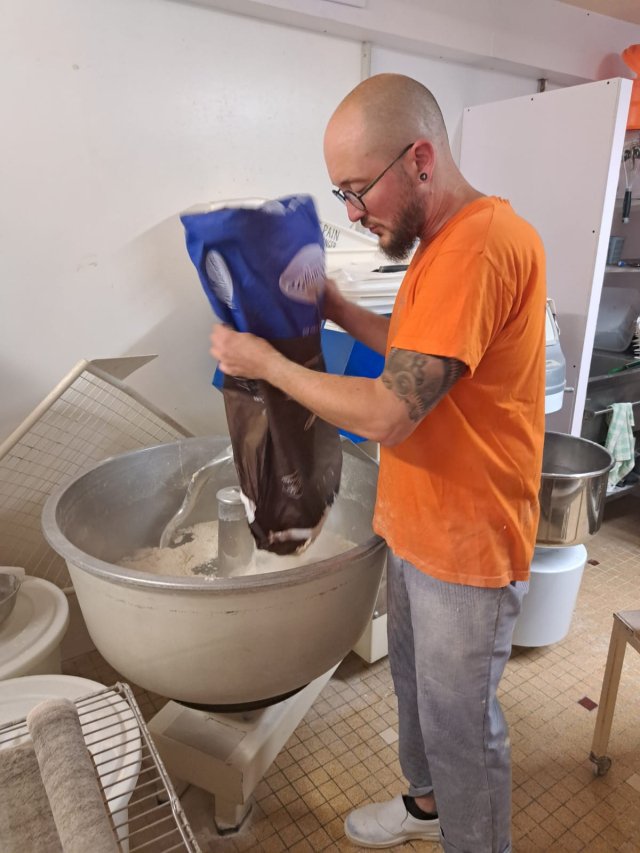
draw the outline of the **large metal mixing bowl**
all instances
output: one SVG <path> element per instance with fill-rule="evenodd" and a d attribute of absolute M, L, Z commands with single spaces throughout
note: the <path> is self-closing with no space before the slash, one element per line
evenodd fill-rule
<path fill-rule="evenodd" d="M 544 443 L 541 486 L 539 494 L 540 518 L 536 542 L 540 546 L 557 547 L 582 544 L 600 528 L 602 522 L 607 488 L 608 474 L 613 465 L 611 454 L 599 444 L 571 435 L 547 431 Z"/>
<path fill-rule="evenodd" d="M 116 670 L 132 682 L 161 695 L 190 703 L 229 708 L 273 701 L 304 686 L 339 662 L 359 639 L 371 618 L 384 563 L 386 545 L 371 528 L 377 481 L 377 464 L 349 441 L 343 442 L 343 468 L 340 494 L 324 528 L 357 544 L 343 554 L 323 561 L 265 574 L 218 579 L 165 577 L 121 567 L 118 561 L 139 548 L 157 545 L 164 526 L 179 507 L 192 474 L 230 444 L 227 436 L 190 439 L 136 451 L 109 459 L 52 493 L 43 510 L 43 531 L 50 544 L 66 561 L 88 630 L 97 649 Z M 238 482 L 232 461 L 219 466 L 202 492 L 191 523 L 216 518 L 216 492 Z"/>

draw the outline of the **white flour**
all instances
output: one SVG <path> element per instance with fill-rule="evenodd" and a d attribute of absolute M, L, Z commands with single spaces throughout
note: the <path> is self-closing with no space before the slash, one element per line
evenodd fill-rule
<path fill-rule="evenodd" d="M 119 564 L 123 567 L 165 576 L 194 577 L 215 581 L 216 576 L 199 573 L 193 570 L 216 558 L 218 550 L 218 521 L 200 523 L 185 529 L 184 533 L 193 536 L 192 541 L 186 542 L 174 548 L 151 547 L 138 549 L 130 555 L 119 560 Z M 354 543 L 328 531 L 323 531 L 302 555 L 278 556 L 265 551 L 254 550 L 252 558 L 248 566 L 234 574 L 239 575 L 259 574 L 292 568 L 330 558 L 354 547 Z"/>
<path fill-rule="evenodd" d="M 184 532 L 193 535 L 193 540 L 173 548 L 150 547 L 137 549 L 130 555 L 119 560 L 119 564 L 123 567 L 141 571 L 151 572 L 157 575 L 194 577 L 193 569 L 204 564 L 213 557 L 217 556 L 218 544 L 218 526 L 217 522 L 200 523 L 188 528 Z"/>

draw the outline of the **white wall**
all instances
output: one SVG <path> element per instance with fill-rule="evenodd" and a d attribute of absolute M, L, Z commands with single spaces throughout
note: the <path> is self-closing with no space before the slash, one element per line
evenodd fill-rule
<path fill-rule="evenodd" d="M 640 26 L 610 17 L 575 8 L 559 0 L 368 0 L 359 6 L 349 4 L 349 0 L 189 0 L 211 7 L 230 10 L 263 19 L 373 43 L 398 51 L 414 53 L 532 77 L 545 77 L 563 86 L 616 76 L 632 76 L 618 55 L 630 44 L 640 42 Z"/>
<path fill-rule="evenodd" d="M 79 359 L 158 352 L 160 358 L 131 378 L 130 383 L 195 432 L 206 433 L 225 429 L 219 394 L 209 386 L 214 366 L 207 349 L 212 314 L 186 253 L 178 212 L 200 201 L 256 195 L 274 196 L 303 191 L 315 195 L 324 216 L 342 216 L 339 203 L 332 198 L 322 156 L 322 129 L 338 101 L 360 78 L 359 44 L 161 0 L 13 0 L 5 4 L 0 39 L 0 101 L 3 105 L 0 170 L 3 201 L 0 216 L 0 390 L 0 439 L 4 438 Z"/>
<path fill-rule="evenodd" d="M 202 200 L 309 192 L 316 198 L 322 218 L 346 222 L 341 205 L 332 198 L 321 153 L 324 124 L 337 103 L 360 79 L 360 43 L 169 0 L 6 0 L 0 34 L 0 93 L 4 119 L 0 145 L 0 183 L 4 200 L 0 210 L 0 440 L 8 434 L 63 375 L 80 359 L 158 353 L 160 357 L 128 381 L 197 434 L 225 430 L 220 395 L 210 387 L 213 364 L 207 352 L 212 315 L 187 255 L 177 213 Z M 430 86 L 441 101 L 456 151 L 463 106 L 535 91 L 536 79 L 416 56 L 385 47 L 373 47 L 372 70 L 394 70 L 412 74 Z"/>
<path fill-rule="evenodd" d="M 455 160 L 459 162 L 463 109 L 469 106 L 535 93 L 539 87 L 536 79 L 420 56 L 399 52 L 382 47 L 374 48 L 371 55 L 371 73 L 391 72 L 405 74 L 422 82 L 435 96 L 442 110 Z"/>

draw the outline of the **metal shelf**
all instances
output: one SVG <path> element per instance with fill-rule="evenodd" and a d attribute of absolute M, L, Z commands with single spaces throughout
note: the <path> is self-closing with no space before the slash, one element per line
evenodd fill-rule
<path fill-rule="evenodd" d="M 75 700 L 80 730 L 79 735 L 87 748 L 118 849 L 144 853 L 174 853 L 202 853 L 131 689 L 126 683 L 116 684 Z M 26 743 L 33 745 L 27 717 L 0 725 L 0 750 Z M 57 802 L 50 819 L 55 820 L 60 812 Z M 43 796 L 51 794 L 45 785 Z M 29 792 L 35 786 L 30 779 Z M 69 749 L 73 761 L 76 755 Z"/>
<path fill-rule="evenodd" d="M 624 266 L 610 265 L 606 265 L 606 273 L 624 274 L 635 273 L 640 273 L 640 267 Z"/>
<path fill-rule="evenodd" d="M 627 486 L 616 487 L 606 493 L 606 503 L 628 495 L 633 494 L 640 496 L 640 481 L 639 481 Z"/>

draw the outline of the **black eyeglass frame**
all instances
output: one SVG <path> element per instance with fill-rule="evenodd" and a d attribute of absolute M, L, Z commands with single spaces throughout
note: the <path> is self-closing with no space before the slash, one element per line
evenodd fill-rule
<path fill-rule="evenodd" d="M 362 212 L 366 212 L 367 208 L 363 199 L 364 195 L 370 191 L 393 166 L 412 148 L 415 143 L 411 143 L 406 146 L 394 160 L 374 179 L 359 193 L 352 190 L 343 190 L 339 188 L 333 188 L 331 193 L 344 204 L 348 202 L 354 207 Z"/>

